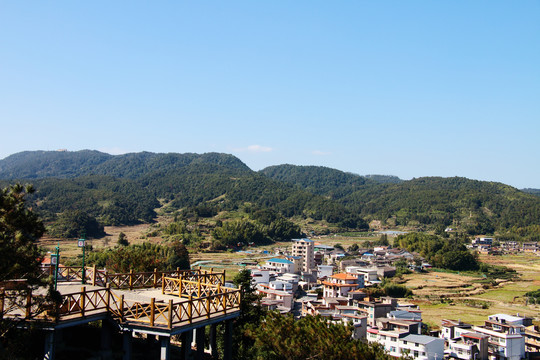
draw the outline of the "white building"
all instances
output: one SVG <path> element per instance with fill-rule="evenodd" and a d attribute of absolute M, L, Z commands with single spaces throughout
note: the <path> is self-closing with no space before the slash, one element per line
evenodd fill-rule
<path fill-rule="evenodd" d="M 355 266 L 349 266 L 345 268 L 345 273 L 358 276 L 363 276 L 364 278 L 364 284 L 372 284 L 378 282 L 378 279 L 377 268 L 370 268 Z"/>
<path fill-rule="evenodd" d="M 289 273 L 294 272 L 294 263 L 291 261 L 286 259 L 280 258 L 274 258 L 267 260 L 267 261 L 264 266 L 263 264 L 263 269 L 270 270 L 274 271 L 278 273 Z"/>
<path fill-rule="evenodd" d="M 525 330 L 524 322 L 525 318 L 503 314 L 490 315 L 484 326 L 477 326 L 473 327 L 473 331 L 489 336 L 488 345 L 488 352 L 490 358 L 513 360 L 519 360 L 525 357 L 525 338 L 524 334 Z"/>
<path fill-rule="evenodd" d="M 414 359 L 421 360 L 443 360 L 444 356 L 444 340 L 439 338 L 425 335 L 409 334 L 408 332 L 392 331 L 384 331 L 376 329 L 367 329 L 367 340 L 371 343 L 376 342 L 382 345 L 388 352 L 391 356 L 400 357 L 406 355 Z"/>
<path fill-rule="evenodd" d="M 255 269 L 251 270 L 252 283 L 256 284 L 261 283 L 266 283 L 266 284 L 270 282 L 270 270 L 266 269 Z"/>
<path fill-rule="evenodd" d="M 325 277 L 329 277 L 333 275 L 333 271 L 334 267 L 330 265 L 319 265 L 317 266 L 318 270 L 317 276 L 319 279 Z"/>

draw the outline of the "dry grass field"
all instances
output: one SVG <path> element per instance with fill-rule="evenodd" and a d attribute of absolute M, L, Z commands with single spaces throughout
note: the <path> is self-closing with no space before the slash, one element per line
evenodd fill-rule
<path fill-rule="evenodd" d="M 526 254 L 493 256 L 482 256 L 481 260 L 487 263 L 509 267 L 516 270 L 519 276 L 516 280 L 510 281 L 496 279 L 497 285 L 485 289 L 482 283 L 478 282 L 483 277 L 475 277 L 462 274 L 431 272 L 424 274 L 410 274 L 404 276 L 404 284 L 414 291 L 414 303 L 418 304 L 423 312 L 423 320 L 434 328 L 439 328 L 442 319 L 457 319 L 474 324 L 482 324 L 489 314 L 502 313 L 527 315 L 538 319 L 540 312 L 540 307 L 536 305 L 527 305 L 523 295 L 527 292 L 538 289 L 540 285 L 540 257 Z"/>

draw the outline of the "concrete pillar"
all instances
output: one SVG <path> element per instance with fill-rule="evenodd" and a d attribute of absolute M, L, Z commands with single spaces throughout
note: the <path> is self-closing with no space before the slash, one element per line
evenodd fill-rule
<path fill-rule="evenodd" d="M 53 331 L 46 331 L 45 334 L 44 355 L 44 360 L 54 360 L 55 356 L 55 330 L 51 330 Z"/>
<path fill-rule="evenodd" d="M 102 320 L 100 345 L 101 349 L 101 355 L 102 359 L 106 360 L 110 360 L 113 358 L 112 343 L 113 331 L 113 327 L 110 322 L 106 320 Z"/>
<path fill-rule="evenodd" d="M 132 358 L 132 332 L 130 331 L 124 331 L 123 334 L 123 360 L 131 360 Z"/>
<path fill-rule="evenodd" d="M 218 355 L 217 344 L 217 324 L 212 324 L 211 326 L 210 324 L 209 344 L 211 356 L 215 359 L 217 359 Z"/>
<path fill-rule="evenodd" d="M 225 325 L 224 348 L 224 360 L 231 360 L 232 358 L 232 340 L 233 324 L 232 320 L 227 320 L 229 321 L 225 321 L 224 327 Z"/>
<path fill-rule="evenodd" d="M 146 334 L 146 341 L 147 345 L 151 346 L 155 344 L 156 340 L 156 335 L 148 334 Z"/>
<path fill-rule="evenodd" d="M 196 329 L 196 348 L 195 359 L 198 360 L 203 360 L 204 355 L 205 343 L 205 327 L 201 327 Z"/>
<path fill-rule="evenodd" d="M 170 358 L 170 337 L 166 336 L 159 336 L 160 342 L 160 360 L 169 360 Z"/>
<path fill-rule="evenodd" d="M 181 350 L 181 359 L 184 360 L 188 360 L 192 359 L 192 353 L 191 346 L 193 335 L 192 331 L 187 331 L 181 334 L 181 336 L 182 349 Z"/>

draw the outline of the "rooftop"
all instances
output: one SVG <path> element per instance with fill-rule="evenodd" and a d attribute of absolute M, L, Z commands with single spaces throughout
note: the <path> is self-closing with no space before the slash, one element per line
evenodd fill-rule
<path fill-rule="evenodd" d="M 424 335 L 422 335 L 410 334 L 401 339 L 405 341 L 412 342 L 422 344 L 424 345 L 438 340 L 442 341 L 444 340 L 435 337 Z"/>
<path fill-rule="evenodd" d="M 271 258 L 273 259 L 269 259 L 268 262 L 282 263 L 287 264 L 292 264 L 294 263 L 286 259 L 278 258 Z"/>

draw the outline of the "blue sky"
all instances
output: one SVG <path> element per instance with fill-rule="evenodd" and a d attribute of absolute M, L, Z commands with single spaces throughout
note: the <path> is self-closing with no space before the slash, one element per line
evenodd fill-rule
<path fill-rule="evenodd" d="M 506 183 L 518 187 L 540 187 L 540 2 L 536 1 L 207 1 L 1 1 L 0 6 L 0 116 L 1 126 L 0 159 L 23 150 L 94 149 L 115 154 L 130 152 L 222 152 L 236 155 L 255 171 L 276 164 L 321 165 L 361 174 L 393 174 L 405 179 L 423 176 L 458 176 Z"/>

